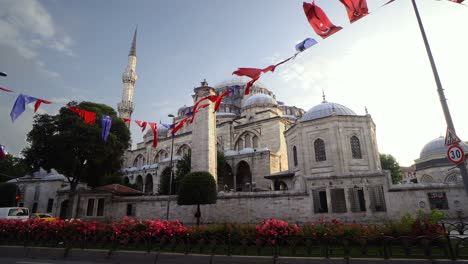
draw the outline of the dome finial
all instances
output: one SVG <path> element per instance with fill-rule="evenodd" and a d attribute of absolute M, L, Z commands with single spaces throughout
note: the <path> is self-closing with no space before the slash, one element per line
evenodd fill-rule
<path fill-rule="evenodd" d="M 207 87 L 208 85 L 208 83 L 205 78 L 201 83 L 202 88 L 203 87 Z"/>
<path fill-rule="evenodd" d="M 366 115 L 369 115 L 368 110 L 366 105 L 365 107 L 365 111 Z"/>
<path fill-rule="evenodd" d="M 322 96 L 323 100 L 322 103 L 326 103 L 327 102 L 326 99 L 323 87 L 322 90 Z"/>

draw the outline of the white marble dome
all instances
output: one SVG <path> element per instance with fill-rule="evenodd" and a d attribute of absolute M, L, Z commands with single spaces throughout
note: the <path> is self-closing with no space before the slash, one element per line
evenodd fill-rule
<path fill-rule="evenodd" d="M 254 94 L 249 97 L 243 102 L 241 107 L 244 108 L 250 107 L 253 106 L 266 106 L 277 105 L 277 101 L 272 97 L 270 95 L 264 94 L 258 93 L 260 94 Z"/>
<path fill-rule="evenodd" d="M 423 148 L 420 153 L 420 159 L 427 159 L 435 157 L 445 157 L 447 154 L 448 146 L 445 146 L 445 137 L 441 136 L 437 138 L 432 140 L 426 144 Z M 459 144 L 464 150 L 466 154 L 468 151 L 468 145 L 464 143 L 460 142 Z"/>
<path fill-rule="evenodd" d="M 301 122 L 313 120 L 322 118 L 334 115 L 345 116 L 353 116 L 357 115 L 355 112 L 347 107 L 340 104 L 324 101 L 322 103 L 313 107 L 307 111 L 301 119 Z"/>

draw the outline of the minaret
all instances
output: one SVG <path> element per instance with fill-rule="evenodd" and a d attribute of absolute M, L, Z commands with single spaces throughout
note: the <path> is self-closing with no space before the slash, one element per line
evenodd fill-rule
<path fill-rule="evenodd" d="M 137 79 L 136 70 L 135 72 L 137 59 L 136 56 L 136 45 L 137 29 L 135 29 L 131 48 L 128 57 L 128 63 L 126 69 L 122 75 L 123 87 L 122 99 L 120 103 L 118 103 L 118 113 L 120 118 L 131 118 L 132 113 L 134 109 L 133 102 L 134 86 Z"/>

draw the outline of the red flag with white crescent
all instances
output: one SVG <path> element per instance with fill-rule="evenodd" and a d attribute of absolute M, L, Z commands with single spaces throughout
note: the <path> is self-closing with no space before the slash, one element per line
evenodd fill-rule
<path fill-rule="evenodd" d="M 308 21 L 316 33 L 323 38 L 326 38 L 333 34 L 342 29 L 342 27 L 336 26 L 331 22 L 323 10 L 319 7 L 313 2 L 311 4 L 304 2 L 303 4 L 303 8 Z"/>
<path fill-rule="evenodd" d="M 135 122 L 138 126 L 142 128 L 142 132 L 144 132 L 145 128 L 146 130 L 147 122 L 145 121 L 141 121 L 135 120 Z"/>
<path fill-rule="evenodd" d="M 368 9 L 367 5 L 366 0 L 340 0 L 340 1 L 345 7 L 347 11 L 350 22 L 352 23 L 367 15 L 368 13 Z"/>
<path fill-rule="evenodd" d="M 153 148 L 157 148 L 158 142 L 158 137 L 157 124 L 152 122 L 149 122 L 149 125 L 153 133 Z"/>

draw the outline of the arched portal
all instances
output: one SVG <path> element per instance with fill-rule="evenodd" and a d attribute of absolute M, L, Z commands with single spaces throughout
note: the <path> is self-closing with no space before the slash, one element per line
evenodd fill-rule
<path fill-rule="evenodd" d="M 225 163 L 225 174 L 223 178 L 219 178 L 220 175 L 218 175 L 218 181 L 219 185 L 218 190 L 221 191 L 221 190 L 225 191 L 229 191 L 234 190 L 234 173 L 233 175 L 232 167 L 227 163 Z"/>
<path fill-rule="evenodd" d="M 67 218 L 67 213 L 69 204 L 69 200 L 65 200 L 61 203 L 60 210 L 60 219 L 62 219 L 62 220 Z"/>
<path fill-rule="evenodd" d="M 136 186 L 137 190 L 143 191 L 143 179 L 141 175 L 138 175 L 136 179 Z"/>
<path fill-rule="evenodd" d="M 145 193 L 153 193 L 153 179 L 151 174 L 149 174 L 146 176 L 145 185 Z"/>
<path fill-rule="evenodd" d="M 252 191 L 252 176 L 249 164 L 245 161 L 240 161 L 237 166 L 236 183 L 236 191 Z"/>

